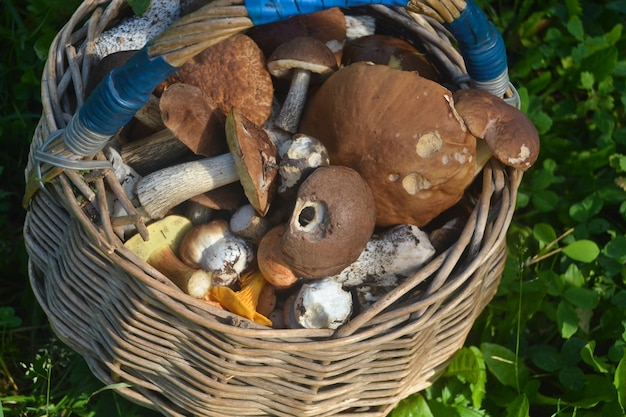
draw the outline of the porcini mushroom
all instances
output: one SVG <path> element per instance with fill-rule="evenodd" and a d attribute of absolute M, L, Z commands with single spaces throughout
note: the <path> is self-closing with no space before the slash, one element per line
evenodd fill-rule
<path fill-rule="evenodd" d="M 275 122 L 277 126 L 291 133 L 296 133 L 308 91 L 309 83 L 315 81 L 322 81 L 332 73 L 337 67 L 336 59 L 333 53 L 324 43 L 313 37 L 307 36 L 299 36 L 277 47 L 267 61 L 267 67 L 271 75 L 280 78 L 291 78 L 290 87 L 279 114 Z"/>
<path fill-rule="evenodd" d="M 336 329 L 348 321 L 352 312 L 352 296 L 349 291 L 344 290 L 340 284 L 330 279 L 319 279 L 321 280 L 310 281 L 303 284 L 294 300 L 293 310 L 296 320 L 302 328 L 316 329 L 323 328 L 332 329 Z"/>
<path fill-rule="evenodd" d="M 267 211 L 272 194 L 275 189 L 273 181 L 277 174 L 276 149 L 265 132 L 253 124 L 234 109 L 227 117 L 227 141 L 232 152 L 195 161 L 185 162 L 156 171 L 145 176 L 137 183 L 136 192 L 140 203 L 151 218 L 162 218 L 170 209 L 191 198 L 239 180 L 244 187 L 244 191 L 250 202 L 261 214 Z"/>
<path fill-rule="evenodd" d="M 164 275 L 186 293 L 195 298 L 203 298 L 212 287 L 212 274 L 201 269 L 189 267 L 178 258 L 177 254 L 180 243 L 185 235 L 192 226 L 191 222 L 183 216 L 172 215 L 166 217 L 147 226 L 149 234 L 149 240 L 145 241 L 139 234 L 134 235 L 124 243 L 125 247 Z"/>
<path fill-rule="evenodd" d="M 368 185 L 356 171 L 348 167 L 330 165 L 319 167 L 305 179 L 299 188 L 295 205 L 286 230 L 281 238 L 281 249 L 289 266 L 297 275 L 307 278 L 317 278 L 335 274 L 357 259 L 374 231 L 376 215 L 373 195 Z"/>
<path fill-rule="evenodd" d="M 270 114 L 274 92 L 273 84 L 269 73 L 266 67 L 266 61 L 262 52 L 253 40 L 246 35 L 238 33 L 206 49 L 186 62 L 177 72 L 181 81 L 201 88 L 206 96 L 210 98 L 225 115 L 233 108 L 237 108 L 244 116 L 255 124 L 261 126 L 266 121 Z"/>
<path fill-rule="evenodd" d="M 254 252 L 249 242 L 234 235 L 228 230 L 228 223 L 224 220 L 218 219 L 207 223 L 194 226 L 187 232 L 180 242 L 179 255 L 182 261 L 190 266 L 211 272 L 214 285 L 228 286 L 236 282 L 244 271 L 249 268 L 254 258 Z"/>
<path fill-rule="evenodd" d="M 475 89 L 457 90 L 453 95 L 455 108 L 464 121 L 471 133 L 478 138 L 484 139 L 495 158 L 504 164 L 525 171 L 531 167 L 538 157 L 540 144 L 537 129 L 526 115 L 516 108 L 508 104 L 504 100 L 485 91 Z"/>
<path fill-rule="evenodd" d="M 300 126 L 300 131 L 315 137 L 325 144 L 332 164 L 349 166 L 358 171 L 370 186 L 376 200 L 377 226 L 389 226 L 399 224 L 411 224 L 422 226 L 459 201 L 475 174 L 475 155 L 476 139 L 468 131 L 452 105 L 452 93 L 441 85 L 411 72 L 399 71 L 385 65 L 374 65 L 361 62 L 339 69 L 324 82 L 309 101 Z"/>
<path fill-rule="evenodd" d="M 325 44 L 334 52 L 339 52 L 346 37 L 346 19 L 342 11 L 337 7 L 328 9 L 317 12 L 293 16 L 287 19 L 274 22 L 267 24 L 255 26 L 247 30 L 246 34 L 252 38 L 259 46 L 266 56 L 270 56 L 273 51 L 280 45 L 289 40 L 299 36 L 311 36 L 317 38 Z"/>

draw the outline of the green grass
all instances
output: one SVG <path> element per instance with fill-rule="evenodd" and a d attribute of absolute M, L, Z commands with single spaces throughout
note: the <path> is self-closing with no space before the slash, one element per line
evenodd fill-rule
<path fill-rule="evenodd" d="M 524 109 L 542 133 L 541 159 L 524 177 L 515 218 L 509 233 L 509 259 L 498 294 L 474 326 L 465 347 L 434 386 L 403 401 L 393 413 L 393 417 L 515 416 L 614 417 L 625 415 L 626 399 L 626 186 L 626 39 L 623 35 L 626 12 L 626 1 L 483 0 L 479 2 L 504 34 L 509 53 L 511 78 L 520 90 Z M 25 249 L 20 235 L 24 214 L 21 208 L 24 166 L 30 139 L 40 114 L 39 83 L 48 44 L 79 1 L 66 1 L 50 6 L 48 0 L 2 0 L 0 79 L 1 86 L 0 221 L 0 386 L 1 416 L 150 416 L 155 414 L 127 402 L 92 377 L 84 361 L 55 339 L 28 286 Z"/>

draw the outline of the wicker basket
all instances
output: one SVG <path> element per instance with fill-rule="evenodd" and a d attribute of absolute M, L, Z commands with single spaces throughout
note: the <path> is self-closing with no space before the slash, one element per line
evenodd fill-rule
<path fill-rule="evenodd" d="M 29 272 L 33 290 L 46 313 L 55 332 L 64 342 L 84 356 L 94 374 L 104 383 L 127 382 L 118 392 L 133 401 L 172 416 L 194 415 L 201 416 L 323 416 L 336 415 L 385 416 L 401 399 L 430 385 L 463 343 L 476 318 L 496 292 L 506 257 L 505 237 L 513 212 L 521 172 L 493 161 L 487 164 L 469 193 L 475 206 L 458 240 L 382 300 L 337 331 L 267 329 L 185 295 L 159 273 L 128 251 L 113 230 L 104 196 L 121 186 L 107 171 L 88 172 L 62 169 L 57 177 L 41 186 L 30 200 L 24 232 L 29 256 Z M 85 80 L 92 64 L 90 53 L 93 41 L 113 20 L 124 6 L 121 0 L 104 4 L 97 0 L 86 0 L 58 35 L 51 48 L 43 78 L 42 96 L 44 108 L 32 145 L 28 171 L 32 175 L 39 163 L 34 156 L 53 133 L 65 126 L 83 100 Z M 408 29 L 449 77 L 455 84 L 465 80 L 462 57 L 454 51 L 442 27 L 431 19 L 416 17 Z M 383 6 L 364 9 L 382 19 L 394 19 L 395 12 Z"/>

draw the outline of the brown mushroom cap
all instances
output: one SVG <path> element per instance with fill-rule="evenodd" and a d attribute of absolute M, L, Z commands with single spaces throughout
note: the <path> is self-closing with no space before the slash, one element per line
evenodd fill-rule
<path fill-rule="evenodd" d="M 497 97 L 485 91 L 474 89 L 456 91 L 453 96 L 456 109 L 473 135 L 486 141 L 493 155 L 500 161 L 505 164 L 524 171 L 531 167 L 538 157 L 540 145 L 540 139 L 536 128 L 524 113 Z"/>
<path fill-rule="evenodd" d="M 299 130 L 317 138 L 327 147 L 331 164 L 344 165 L 356 169 L 370 186 L 376 200 L 377 224 L 381 226 L 404 224 L 424 225 L 443 211 L 458 202 L 474 176 L 476 140 L 466 129 L 452 105 L 452 93 L 439 84 L 412 72 L 398 71 L 387 66 L 362 63 L 355 63 L 337 71 L 323 84 L 308 103 Z"/>
<path fill-rule="evenodd" d="M 346 22 L 344 14 L 339 8 L 336 7 L 314 13 L 294 16 L 288 19 L 267 24 L 255 26 L 251 28 L 246 32 L 259 46 L 267 57 L 280 45 L 295 37 L 307 35 L 318 39 L 334 50 L 331 46 L 335 45 L 339 48 L 343 43 L 346 37 Z"/>
<path fill-rule="evenodd" d="M 344 166 L 321 166 L 307 177 L 300 187 L 293 212 L 286 230 L 281 239 L 281 248 L 286 260 L 294 272 L 305 278 L 318 278 L 336 274 L 357 259 L 373 233 L 376 216 L 376 212 L 373 195 L 368 185 L 355 170 Z"/>
<path fill-rule="evenodd" d="M 426 57 L 411 44 L 405 40 L 392 36 L 380 34 L 364 36 L 346 42 L 343 49 L 342 62 L 343 67 L 356 62 L 371 62 L 375 64 L 387 65 L 398 70 L 409 71 L 416 71 L 423 77 L 434 80 L 440 80 L 439 74 L 435 68 L 426 58 Z"/>
<path fill-rule="evenodd" d="M 254 123 L 260 126 L 269 118 L 274 92 L 271 77 L 267 70 L 264 55 L 254 41 L 244 34 L 236 34 L 219 43 L 208 48 L 185 63 L 177 72 L 181 81 L 202 88 L 206 95 L 226 114 L 234 107 L 238 108 L 240 112 Z"/>
<path fill-rule="evenodd" d="M 280 242 L 285 230 L 285 225 L 281 224 L 270 229 L 263 237 L 258 244 L 257 257 L 258 268 L 268 282 L 278 289 L 285 289 L 290 287 L 296 283 L 298 278 L 288 265 L 283 254 L 280 246 Z"/>
<path fill-rule="evenodd" d="M 287 78 L 291 76 L 292 70 L 297 68 L 306 70 L 310 72 L 312 76 L 312 81 L 316 79 L 323 80 L 334 71 L 337 66 L 335 57 L 332 51 L 321 41 L 311 36 L 300 36 L 290 40 L 276 48 L 272 54 L 267 60 L 267 67 L 271 75 L 280 78 Z"/>
<path fill-rule="evenodd" d="M 177 138 L 196 154 L 209 157 L 220 154 L 227 150 L 224 129 L 224 115 L 209 98 L 205 96 L 199 87 L 183 83 L 175 83 L 164 91 L 159 102 L 163 122 L 174 134 Z"/>
<path fill-rule="evenodd" d="M 256 125 L 239 112 L 238 109 L 233 108 L 228 114 L 226 120 L 226 134 L 228 146 L 233 156 L 234 163 L 246 196 L 251 204 L 261 216 L 266 214 L 276 191 L 278 176 L 277 149 L 267 134 L 262 128 Z"/>

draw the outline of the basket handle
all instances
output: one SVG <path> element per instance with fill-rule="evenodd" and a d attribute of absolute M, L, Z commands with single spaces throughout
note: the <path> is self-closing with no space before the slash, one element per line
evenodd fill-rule
<path fill-rule="evenodd" d="M 334 7 L 353 7 L 375 4 L 393 7 L 402 6 L 411 11 L 424 12 L 442 20 L 457 40 L 468 69 L 468 73 L 476 88 L 485 89 L 499 96 L 504 96 L 509 86 L 506 53 L 502 37 L 480 8 L 471 0 L 410 0 L 408 4 L 403 0 L 235 0 L 238 4 L 223 6 L 212 3 L 189 15 L 179 19 L 184 24 L 174 24 L 164 33 L 151 41 L 123 66 L 115 69 L 103 80 L 73 117 L 62 135 L 68 150 L 73 154 L 70 158 L 75 159 L 91 156 L 103 149 L 108 141 L 117 131 L 128 123 L 133 116 L 147 101 L 153 89 L 176 70 L 186 60 L 198 53 L 209 45 L 220 41 L 251 26 L 285 19 L 298 14 L 306 14 Z M 188 22 L 196 26 L 203 19 L 202 32 L 195 32 L 190 35 L 183 30 L 180 36 L 176 32 Z M 447 10 L 454 9 L 449 19 L 433 12 L 441 6 Z M 170 49 L 176 49 L 175 53 L 169 55 L 167 48 L 174 38 L 177 43 Z M 181 44 L 181 39 L 189 36 L 189 42 Z M 232 17 L 229 25 L 223 25 L 224 20 Z M 75 165 L 66 163 L 64 169 Z M 47 149 L 40 149 L 40 154 L 45 153 Z M 245 8 L 240 4 L 245 1 Z"/>

